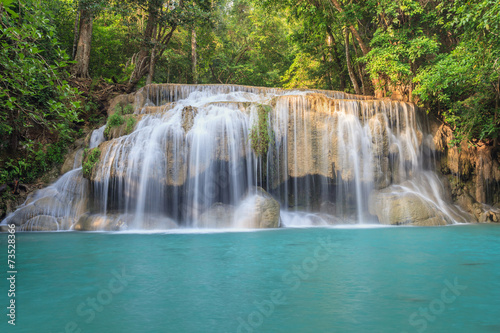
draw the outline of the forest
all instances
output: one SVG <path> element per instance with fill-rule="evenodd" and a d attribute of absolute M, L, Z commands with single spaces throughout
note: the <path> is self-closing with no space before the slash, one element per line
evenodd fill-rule
<path fill-rule="evenodd" d="M 149 83 L 230 84 L 271 87 L 325 89 L 412 102 L 447 123 L 454 130 L 455 144 L 465 141 L 471 145 L 482 144 L 497 146 L 500 126 L 500 3 L 495 0 L 261 0 L 79 0 L 0 0 L 0 184 L 13 181 L 33 182 L 61 162 L 69 144 L 106 121 L 105 104 L 113 94 L 131 92 Z"/>

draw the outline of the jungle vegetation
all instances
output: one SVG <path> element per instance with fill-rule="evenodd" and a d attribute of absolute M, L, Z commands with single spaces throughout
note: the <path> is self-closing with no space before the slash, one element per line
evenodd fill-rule
<path fill-rule="evenodd" d="M 61 162 L 68 144 L 90 127 L 105 123 L 96 95 L 97 87 L 119 85 L 122 92 L 130 92 L 148 83 L 232 84 L 292 88 L 314 88 L 338 90 L 379 97 L 391 97 L 415 103 L 444 120 L 453 128 L 457 142 L 465 140 L 472 144 L 480 141 L 496 145 L 500 131 L 500 2 L 494 0 L 203 0 L 0 0 L 0 184 L 17 178 L 29 183 Z"/>

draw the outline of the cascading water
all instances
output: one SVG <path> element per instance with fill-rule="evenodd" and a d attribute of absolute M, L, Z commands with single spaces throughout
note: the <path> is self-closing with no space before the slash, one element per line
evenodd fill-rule
<path fill-rule="evenodd" d="M 339 92 L 314 90 L 302 91 L 219 85 L 149 85 L 134 94 L 134 115 L 124 116 L 138 120 L 135 127 L 129 135 L 110 134 L 111 140 L 104 141 L 104 126 L 91 135 L 89 148 L 99 147 L 100 159 L 87 180 L 83 178 L 80 165 L 66 174 L 54 185 L 41 191 L 6 219 L 30 229 L 38 216 L 46 216 L 45 220 L 66 218 L 64 227 L 58 221 L 58 228 L 73 227 L 78 230 L 107 230 L 188 227 L 277 227 L 280 222 L 282 226 L 366 223 L 402 224 L 413 222 L 413 206 L 424 207 L 427 215 L 421 218 L 422 225 L 446 224 L 464 220 L 460 211 L 446 200 L 446 194 L 439 179 L 433 171 L 432 139 L 425 135 L 425 117 L 411 104 L 386 100 L 376 100 Z M 268 146 L 260 157 L 253 150 L 256 138 L 250 132 L 263 121 L 267 124 Z M 52 196 L 63 206 L 54 207 L 54 199 L 45 199 L 49 203 L 43 207 L 40 201 Z M 264 120 L 259 110 L 265 106 L 271 111 Z"/>

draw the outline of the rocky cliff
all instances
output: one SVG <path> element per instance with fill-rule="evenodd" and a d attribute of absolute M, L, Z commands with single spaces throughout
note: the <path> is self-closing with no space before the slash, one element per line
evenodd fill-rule
<path fill-rule="evenodd" d="M 454 138 L 452 129 L 444 123 L 433 117 L 429 117 L 429 131 L 432 138 L 432 143 L 437 163 L 437 169 L 445 178 L 445 183 L 449 189 L 452 200 L 469 213 L 479 222 L 500 222 L 500 185 L 500 160 L 499 147 L 481 142 L 474 143 L 462 142 L 457 146 L 452 145 Z"/>

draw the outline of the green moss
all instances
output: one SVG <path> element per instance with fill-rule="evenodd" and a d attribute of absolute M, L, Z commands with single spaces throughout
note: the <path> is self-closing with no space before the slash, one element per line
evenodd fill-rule
<path fill-rule="evenodd" d="M 269 105 L 258 105 L 258 118 L 257 123 L 250 130 L 249 138 L 251 142 L 252 151 L 253 150 L 257 156 L 262 156 L 266 155 L 268 150 L 269 144 L 272 139 L 272 132 L 269 131 L 269 114 L 272 109 Z"/>
<path fill-rule="evenodd" d="M 95 148 L 91 150 L 85 149 L 84 153 L 83 164 L 83 176 L 88 179 L 91 177 L 92 171 L 96 164 L 98 163 L 101 152 L 99 148 Z"/>

